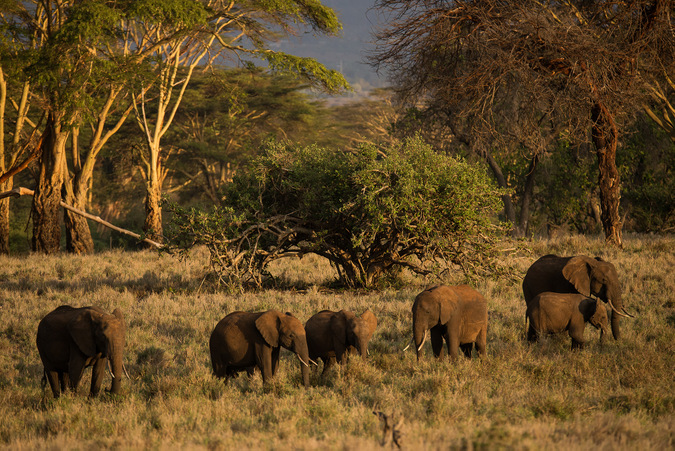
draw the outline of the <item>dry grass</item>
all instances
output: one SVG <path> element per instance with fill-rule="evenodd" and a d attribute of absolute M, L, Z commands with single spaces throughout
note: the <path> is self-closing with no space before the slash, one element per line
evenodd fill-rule
<path fill-rule="evenodd" d="M 382 428 L 372 408 L 404 418 L 404 446 L 409 449 L 515 448 L 520 449 L 672 449 L 675 444 L 675 276 L 675 240 L 671 237 L 627 237 L 624 250 L 606 249 L 600 240 L 575 237 L 552 241 L 530 241 L 519 254 L 504 257 L 522 273 L 541 253 L 600 255 L 616 264 L 624 285 L 626 304 L 638 318 L 624 321 L 622 342 L 609 341 L 602 349 L 597 343 L 598 332 L 589 327 L 585 332 L 590 345 L 582 352 L 570 352 L 570 337 L 552 338 L 532 347 L 524 341 L 524 305 L 519 281 L 485 280 L 476 287 L 489 301 L 488 359 L 433 362 L 430 351 L 418 365 L 412 351 L 401 352 L 410 339 L 410 309 L 414 296 L 428 281 L 409 277 L 405 288 L 370 292 L 336 291 L 326 288 L 334 276 L 331 267 L 317 257 L 281 262 L 273 269 L 283 283 L 302 288 L 237 294 L 217 292 L 201 284 L 206 256 L 198 251 L 188 263 L 150 252 L 135 253 L 111 252 L 85 257 L 32 255 L 0 258 L 0 410 L 5 413 L 0 425 L 0 445 L 11 449 L 60 448 L 161 448 L 378 449 Z M 360 311 L 370 307 L 378 318 L 378 328 L 371 342 L 369 360 L 355 358 L 323 379 L 316 370 L 307 391 L 300 386 L 299 366 L 289 353 L 283 352 L 279 376 L 267 387 L 262 387 L 260 376 L 238 378 L 227 385 L 211 376 L 207 338 L 218 320 L 234 309 L 293 311 L 303 322 L 318 310 L 344 308 Z M 56 400 L 40 389 L 41 364 L 34 342 L 37 324 L 42 316 L 60 304 L 97 305 L 110 311 L 121 306 L 128 323 L 126 363 L 132 379 L 123 381 L 122 396 L 87 399 L 88 372 L 77 396 L 68 395 Z"/>

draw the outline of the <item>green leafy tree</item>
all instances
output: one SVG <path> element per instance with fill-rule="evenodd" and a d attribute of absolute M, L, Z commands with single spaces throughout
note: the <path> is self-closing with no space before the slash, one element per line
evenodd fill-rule
<path fill-rule="evenodd" d="M 174 222 L 168 233 L 171 246 L 177 250 L 186 250 L 197 244 L 206 244 L 211 252 L 211 262 L 220 279 L 229 283 L 250 282 L 261 284 L 265 279 L 267 264 L 274 259 L 313 253 L 329 259 L 338 270 L 341 282 L 349 286 L 371 287 L 395 270 L 406 267 L 420 274 L 439 273 L 456 265 L 468 275 L 484 274 L 495 265 L 495 239 L 505 231 L 494 219 L 500 204 L 500 192 L 480 168 L 438 153 L 417 138 L 383 148 L 368 144 L 348 152 L 315 146 L 299 147 L 277 142 L 269 143 L 261 156 L 253 161 L 248 171 L 238 174 L 225 193 L 223 206 L 208 212 L 194 208 L 186 210 L 173 205 Z"/>

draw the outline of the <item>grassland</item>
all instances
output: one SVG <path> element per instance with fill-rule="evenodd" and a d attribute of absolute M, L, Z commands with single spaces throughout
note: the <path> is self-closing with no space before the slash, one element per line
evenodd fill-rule
<path fill-rule="evenodd" d="M 518 253 L 503 256 L 521 277 L 531 262 L 544 253 L 599 255 L 615 263 L 623 283 L 626 307 L 637 316 L 623 321 L 623 340 L 599 346 L 597 330 L 586 328 L 587 348 L 571 353 L 569 336 L 553 337 L 531 347 L 524 340 L 524 304 L 519 280 L 484 280 L 475 285 L 489 302 L 488 356 L 485 360 L 434 361 L 427 343 L 426 358 L 417 364 L 413 351 L 402 351 L 410 339 L 410 308 L 415 294 L 432 281 L 410 277 L 397 288 L 363 292 L 328 289 L 335 273 L 324 261 L 310 256 L 278 263 L 273 271 L 290 289 L 231 294 L 202 284 L 206 255 L 198 250 L 188 262 L 152 252 L 127 253 L 111 251 L 91 256 L 56 256 L 24 255 L 0 258 L 0 447 L 15 449 L 59 448 L 308 449 L 378 449 L 382 428 L 372 408 L 403 418 L 404 447 L 408 449 L 674 449 L 675 440 L 675 237 L 626 237 L 624 250 L 606 249 L 600 239 L 575 237 L 551 241 L 527 241 Z M 265 310 L 271 308 L 292 312 L 303 321 L 321 309 L 373 310 L 379 322 L 367 360 L 356 358 L 322 378 L 315 369 L 309 390 L 301 387 L 298 362 L 285 350 L 276 379 L 264 388 L 258 373 L 252 379 L 242 376 L 226 385 L 212 376 L 208 354 L 208 336 L 218 320 L 233 310 Z M 98 305 L 111 312 L 117 306 L 125 312 L 127 324 L 126 365 L 131 378 L 123 381 L 122 395 L 88 399 L 88 371 L 77 395 L 66 395 L 57 400 L 41 389 L 42 366 L 35 346 L 36 325 L 45 314 L 61 304 Z"/>

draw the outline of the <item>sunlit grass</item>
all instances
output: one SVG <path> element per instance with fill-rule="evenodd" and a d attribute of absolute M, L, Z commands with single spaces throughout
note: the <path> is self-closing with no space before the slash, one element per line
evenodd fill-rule
<path fill-rule="evenodd" d="M 530 347 L 524 340 L 525 318 L 520 280 L 483 280 L 475 286 L 489 300 L 488 358 L 450 362 L 433 360 L 429 344 L 419 364 L 412 350 L 402 352 L 410 340 L 410 308 L 414 297 L 429 281 L 408 275 L 403 287 L 375 291 L 353 291 L 331 288 L 336 274 L 327 262 L 314 256 L 279 261 L 272 269 L 282 289 L 235 293 L 214 289 L 206 275 L 207 253 L 197 250 L 188 262 L 151 252 L 129 253 L 114 251 L 86 257 L 32 255 L 0 258 L 0 408 L 4 414 L 0 426 L 0 443 L 9 448 L 175 447 L 229 449 L 238 448 L 377 449 L 382 430 L 373 408 L 404 419 L 404 444 L 410 448 L 518 448 L 586 449 L 591 447 L 629 449 L 671 449 L 675 424 L 675 276 L 675 239 L 659 237 L 627 237 L 624 250 L 606 249 L 600 238 L 569 237 L 551 241 L 531 241 L 517 254 L 504 257 L 522 275 L 533 260 L 544 253 L 599 255 L 615 264 L 624 285 L 626 307 L 638 317 L 623 321 L 623 340 L 599 346 L 597 330 L 586 329 L 588 347 L 571 353 L 569 336 L 552 337 Z M 226 384 L 211 375 L 207 338 L 218 320 L 233 310 L 263 310 L 271 308 L 292 312 L 303 322 L 319 310 L 349 308 L 359 313 L 369 307 L 378 317 L 378 328 L 369 345 L 369 359 L 352 358 L 346 366 L 334 368 L 323 377 L 314 369 L 309 390 L 302 388 L 298 361 L 285 350 L 277 377 L 265 388 L 259 375 L 242 375 Z M 42 368 L 34 341 L 40 318 L 60 304 L 97 305 L 110 312 L 117 306 L 124 311 L 128 327 L 125 360 L 131 379 L 123 382 L 121 395 L 87 399 L 88 371 L 77 395 L 67 395 L 57 400 L 40 388 Z M 462 280 L 455 274 L 452 284 Z"/>

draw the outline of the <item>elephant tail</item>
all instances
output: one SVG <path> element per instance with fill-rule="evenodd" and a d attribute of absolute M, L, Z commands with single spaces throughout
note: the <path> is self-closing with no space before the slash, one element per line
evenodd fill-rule
<path fill-rule="evenodd" d="M 46 370 L 43 369 L 43 375 L 41 381 L 41 389 L 44 391 L 46 387 L 47 383 L 47 375 Z"/>

